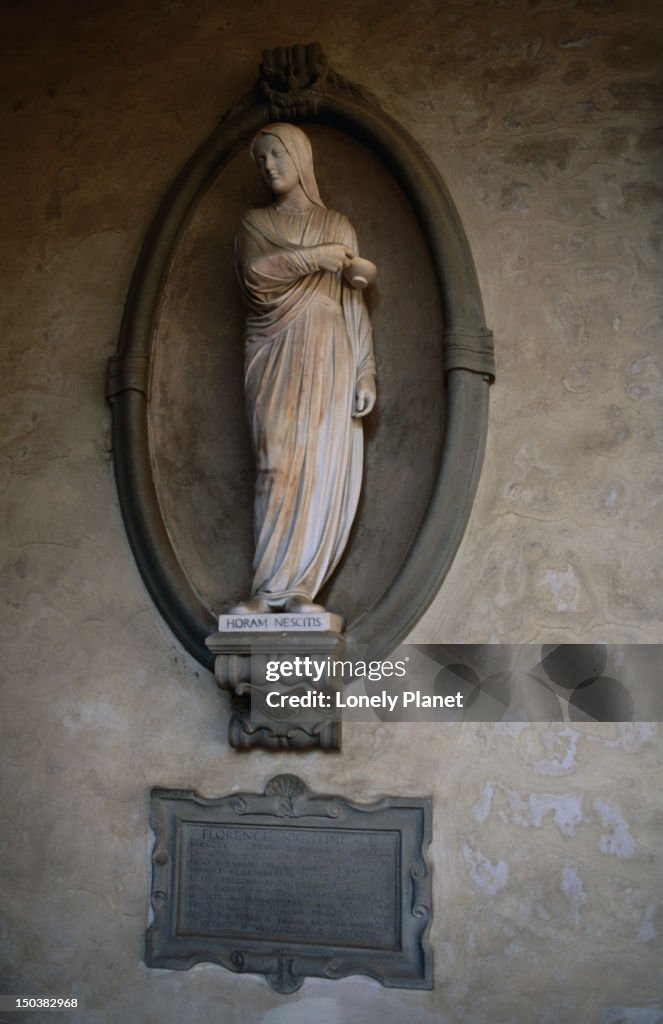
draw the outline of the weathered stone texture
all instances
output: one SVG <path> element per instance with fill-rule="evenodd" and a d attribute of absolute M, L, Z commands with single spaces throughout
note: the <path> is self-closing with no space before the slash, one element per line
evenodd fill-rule
<path fill-rule="evenodd" d="M 4 989 L 23 994 L 80 994 L 87 1008 L 67 1019 L 87 1022 L 326 1022 L 436 1024 L 626 1024 L 662 1022 L 660 741 L 652 725 L 349 725 L 342 757 L 300 756 L 296 768 L 311 788 L 369 800 L 386 791 L 435 795 L 435 991 L 410 993 L 380 989 L 374 981 L 311 982 L 286 1002 L 259 980 L 203 966 L 185 974 L 141 967 L 148 889 L 148 796 L 151 785 L 191 786 L 205 793 L 260 789 L 269 775 L 292 770 L 291 758 L 259 753 L 240 758 L 225 747 L 227 719 L 212 678 L 180 651 L 143 588 L 124 534 L 109 458 L 110 416 L 102 398 L 106 362 L 115 347 L 126 290 L 144 233 L 171 178 L 223 112 L 250 88 L 262 48 L 318 38 L 339 71 L 372 91 L 430 153 L 451 192 L 469 236 L 499 357 L 486 461 L 469 530 L 443 590 L 415 632 L 418 642 L 657 642 L 663 610 L 660 528 L 663 493 L 661 395 L 660 5 L 644 0 L 458 0 L 319 4 L 197 0 L 9 2 L 2 5 L 1 118 L 3 320 L 0 477 L 3 499 L 3 698 L 2 960 Z"/>

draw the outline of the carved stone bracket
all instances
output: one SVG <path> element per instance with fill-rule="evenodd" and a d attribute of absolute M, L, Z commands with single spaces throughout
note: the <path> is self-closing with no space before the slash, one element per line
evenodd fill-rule
<path fill-rule="evenodd" d="M 266 678 L 266 661 L 278 664 L 282 659 L 291 660 L 297 656 L 313 655 L 325 660 L 341 657 L 345 646 L 343 635 L 336 631 L 281 634 L 214 633 L 205 642 L 215 656 L 214 671 L 219 688 L 232 694 L 233 713 L 229 724 L 228 737 L 230 745 L 236 749 L 264 748 L 269 749 L 310 749 L 339 750 L 341 746 L 341 729 L 340 712 L 334 710 L 333 694 L 336 688 L 333 680 L 326 676 L 314 684 L 307 680 L 296 680 L 291 689 L 299 694 L 305 691 L 314 695 L 323 695 L 323 702 L 329 704 L 328 708 L 316 705 L 299 709 L 271 707 L 267 698 L 270 691 L 275 691 L 275 684 Z M 280 681 L 278 690 L 287 694 L 289 688 Z"/>

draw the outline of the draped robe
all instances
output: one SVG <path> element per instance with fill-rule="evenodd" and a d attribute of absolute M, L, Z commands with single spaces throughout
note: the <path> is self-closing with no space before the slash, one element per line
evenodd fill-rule
<path fill-rule="evenodd" d="M 358 502 L 362 478 L 363 438 L 361 419 L 353 418 L 356 384 L 363 375 L 375 373 L 371 327 L 362 294 L 345 283 L 341 274 L 320 270 L 311 246 L 338 242 L 357 252 L 354 228 L 344 216 L 317 205 L 307 212 L 282 212 L 274 205 L 245 213 L 236 239 L 236 264 L 247 312 L 245 339 L 245 384 L 248 415 L 257 465 L 254 517 L 255 551 L 252 596 L 261 596 L 273 607 L 283 607 L 290 598 L 313 599 L 336 566 L 345 548 Z"/>

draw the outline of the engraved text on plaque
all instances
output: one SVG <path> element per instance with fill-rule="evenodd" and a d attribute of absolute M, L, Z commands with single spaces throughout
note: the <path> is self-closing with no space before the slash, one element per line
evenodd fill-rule
<path fill-rule="evenodd" d="M 235 971 L 263 973 L 274 988 L 284 993 L 296 990 L 307 976 L 335 978 L 363 972 L 390 986 L 431 988 L 432 966 L 427 934 L 431 911 L 430 873 L 425 854 L 431 831 L 430 799 L 386 797 L 374 804 L 360 804 L 311 793 L 297 776 L 283 775 L 270 780 L 263 794 L 242 792 L 210 801 L 190 791 L 153 789 L 151 822 L 156 838 L 153 854 L 152 906 L 155 918 L 147 933 L 146 965 L 183 970 L 200 961 L 214 961 Z"/>

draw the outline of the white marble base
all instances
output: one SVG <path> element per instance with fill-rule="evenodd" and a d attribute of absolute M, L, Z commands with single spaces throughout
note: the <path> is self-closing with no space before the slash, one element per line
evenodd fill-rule
<path fill-rule="evenodd" d="M 329 632 L 342 633 L 343 621 L 341 616 L 328 612 L 318 612 L 298 613 L 285 612 L 251 613 L 226 613 L 219 616 L 218 629 L 219 633 L 272 633 L 295 632 Z"/>

